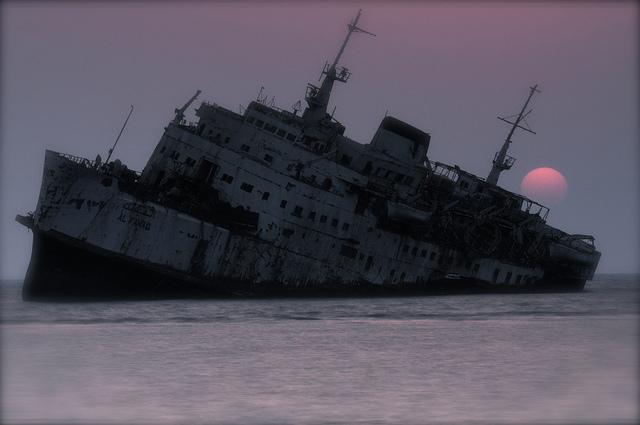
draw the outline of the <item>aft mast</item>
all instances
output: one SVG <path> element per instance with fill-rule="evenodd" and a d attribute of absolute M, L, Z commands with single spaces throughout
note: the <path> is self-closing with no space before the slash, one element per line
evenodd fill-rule
<path fill-rule="evenodd" d="M 355 17 L 348 25 L 348 32 L 334 60 L 330 65 L 326 63 L 321 74 L 325 76 L 320 87 L 310 84 L 307 85 L 305 99 L 308 105 L 303 114 L 303 118 L 308 125 L 313 125 L 318 123 L 326 117 L 327 113 L 327 109 L 333 85 L 335 81 L 346 82 L 349 78 L 351 74 L 347 68 L 342 66 L 338 66 L 339 61 L 353 32 L 360 32 L 374 36 L 376 35 L 362 29 L 357 26 L 361 13 L 361 8 Z"/>
<path fill-rule="evenodd" d="M 538 85 L 537 84 L 530 88 L 530 92 L 521 110 L 517 116 L 504 117 L 497 117 L 499 119 L 512 125 L 512 126 L 500 150 L 495 154 L 491 170 L 486 180 L 488 184 L 497 185 L 498 180 L 501 172 L 510 169 L 514 163 L 516 159 L 506 154 L 512 141 L 511 139 L 517 127 L 536 135 L 536 133 L 527 127 L 520 125 L 520 123 L 526 124 L 526 118 L 533 110 L 525 111 L 534 93 L 541 91 L 537 89 Z M 509 118 L 512 118 L 515 117 L 515 121 L 509 121 Z"/>

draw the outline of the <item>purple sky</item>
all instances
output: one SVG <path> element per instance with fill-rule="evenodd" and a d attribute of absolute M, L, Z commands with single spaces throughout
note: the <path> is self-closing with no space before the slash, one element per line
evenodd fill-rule
<path fill-rule="evenodd" d="M 361 27 L 378 34 L 375 38 L 356 33 L 341 62 L 354 72 L 349 82 L 334 89 L 337 119 L 347 125 L 347 136 L 368 143 L 386 111 L 432 134 L 429 159 L 455 164 L 484 178 L 493 156 L 509 130 L 495 116 L 517 113 L 531 84 L 538 83 L 543 91 L 532 102 L 535 110 L 529 120 L 537 135 L 518 133 L 510 153 L 518 159 L 514 169 L 502 175 L 501 185 L 518 192 L 521 178 L 534 167 L 549 166 L 562 171 L 569 184 L 567 199 L 551 208 L 550 223 L 569 232 L 593 234 L 603 255 L 599 272 L 638 272 L 639 245 L 638 82 L 638 7 L 633 3 L 552 4 L 547 2 L 512 5 L 504 3 L 399 3 L 389 4 L 289 3 L 141 3 L 130 5 L 107 3 L 32 3 L 25 5 L 2 2 L 2 51 L 0 193 L 1 277 L 23 278 L 31 248 L 31 234 L 12 220 L 15 214 L 35 209 L 45 148 L 94 158 L 97 153 L 105 157 L 132 103 L 137 107 L 114 155 L 135 169 L 141 170 L 176 107 L 185 102 L 198 88 L 204 90 L 201 98 L 236 110 L 255 98 L 261 86 L 284 109 L 303 98 L 306 82 L 316 82 L 324 61 L 333 57 L 345 33 L 348 20 L 362 7 Z"/>

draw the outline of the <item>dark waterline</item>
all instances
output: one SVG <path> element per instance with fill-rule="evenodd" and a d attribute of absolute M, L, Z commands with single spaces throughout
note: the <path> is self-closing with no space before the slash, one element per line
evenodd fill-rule
<path fill-rule="evenodd" d="M 1 282 L 2 322 L 2 418 L 4 422 L 148 423 L 426 423 L 495 422 L 518 423 L 636 423 L 638 418 L 637 355 L 640 280 L 637 275 L 602 275 L 588 285 L 585 292 L 564 294 L 503 294 L 376 298 L 173 300 L 76 303 L 24 303 L 20 298 L 20 282 Z"/>

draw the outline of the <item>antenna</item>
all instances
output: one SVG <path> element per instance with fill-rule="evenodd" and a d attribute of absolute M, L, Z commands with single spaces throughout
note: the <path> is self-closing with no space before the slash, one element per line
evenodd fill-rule
<path fill-rule="evenodd" d="M 336 56 L 330 66 L 326 61 L 321 74 L 325 76 L 320 87 L 308 83 L 305 96 L 308 106 L 303 115 L 303 117 L 308 124 L 313 124 L 318 122 L 327 118 L 327 109 L 334 82 L 339 81 L 345 83 L 350 78 L 350 71 L 345 67 L 337 66 L 350 39 L 351 35 L 355 32 L 359 32 L 374 36 L 374 34 L 363 29 L 357 26 L 362 10 L 360 9 L 354 19 L 347 25 L 348 31 L 346 36 Z"/>
<path fill-rule="evenodd" d="M 173 121 L 172 120 L 173 124 L 180 124 L 184 118 L 184 113 L 189 107 L 196 98 L 200 95 L 201 91 L 202 90 L 197 90 L 195 94 L 180 108 L 177 108 L 174 110 L 176 115 Z"/>
<path fill-rule="evenodd" d="M 359 10 L 355 18 L 348 25 L 348 32 L 346 37 L 342 45 L 331 66 L 334 70 L 338 63 L 353 32 L 359 32 L 367 34 L 372 36 L 376 35 L 372 33 L 357 27 L 357 24 L 361 15 L 362 9 Z"/>
<path fill-rule="evenodd" d="M 296 116 L 298 111 L 301 109 L 301 104 L 300 100 L 297 100 L 292 106 L 294 116 Z"/>
<path fill-rule="evenodd" d="M 533 110 L 525 111 L 534 93 L 540 93 L 540 91 L 537 84 L 530 88 L 530 92 L 519 114 L 506 117 L 497 117 L 501 120 L 512 125 L 512 126 L 500 150 L 495 154 L 491 170 L 486 180 L 490 184 L 497 185 L 498 180 L 501 172 L 510 169 L 513 165 L 516 159 L 506 154 L 507 153 L 509 146 L 512 142 L 511 138 L 517 128 L 535 134 L 537 134 L 529 128 L 526 118 Z M 514 121 L 508 120 L 515 117 Z M 519 125 L 522 121 L 523 125 Z"/>
<path fill-rule="evenodd" d="M 111 156 L 116 147 L 117 144 L 123 132 L 132 113 L 134 109 L 134 105 L 131 105 L 130 110 L 119 133 L 112 147 L 108 152 L 108 155 L 105 164 L 108 163 Z"/>

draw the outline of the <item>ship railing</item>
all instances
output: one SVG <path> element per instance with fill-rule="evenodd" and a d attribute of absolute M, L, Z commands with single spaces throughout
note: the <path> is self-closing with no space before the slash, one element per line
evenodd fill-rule
<path fill-rule="evenodd" d="M 87 169 L 95 169 L 98 173 L 108 175 L 113 175 L 113 167 L 114 161 L 112 161 L 108 164 L 103 163 L 96 167 L 96 161 L 92 160 L 82 157 L 70 154 L 57 152 L 58 155 L 75 163 Z M 131 173 L 137 178 L 141 176 L 141 172 L 135 170 L 129 169 L 127 166 L 126 170 Z"/>
<path fill-rule="evenodd" d="M 524 197 L 517 196 L 522 202 L 520 207 L 521 211 L 522 211 L 528 214 L 536 215 L 540 216 L 544 220 L 546 220 L 550 211 L 549 208 L 543 205 Z"/>
<path fill-rule="evenodd" d="M 457 182 L 459 175 L 459 168 L 455 166 L 452 166 L 438 162 L 434 161 L 429 161 L 431 166 L 431 172 L 436 175 L 444 177 L 454 182 Z"/>
<path fill-rule="evenodd" d="M 58 155 L 86 168 L 95 168 L 95 161 L 82 157 L 74 155 L 63 153 L 58 153 Z"/>

